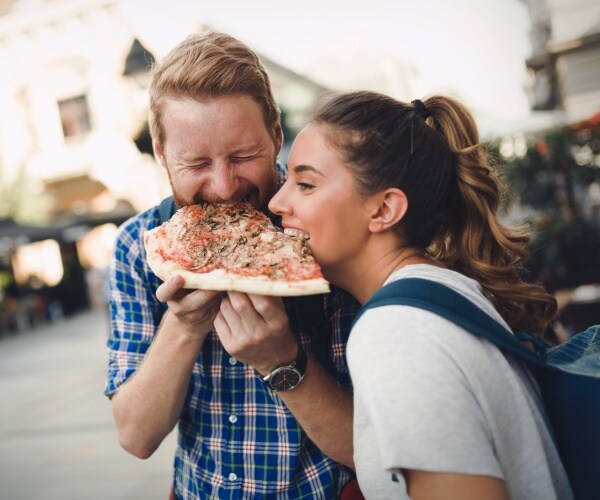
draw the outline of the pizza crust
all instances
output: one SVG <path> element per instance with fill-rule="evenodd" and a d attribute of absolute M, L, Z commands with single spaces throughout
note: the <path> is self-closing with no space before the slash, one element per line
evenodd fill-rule
<path fill-rule="evenodd" d="M 146 248 L 148 264 L 157 277 L 165 281 L 175 275 L 181 275 L 184 279 L 184 288 L 223 291 L 236 291 L 254 294 L 277 296 L 298 296 L 328 293 L 330 290 L 328 282 L 322 278 L 297 281 L 289 281 L 273 280 L 265 277 L 253 276 L 240 276 L 220 269 L 204 273 L 196 273 L 185 269 L 175 262 L 164 260 L 157 250 L 156 240 L 150 234 L 157 229 L 144 233 L 144 241 Z"/>

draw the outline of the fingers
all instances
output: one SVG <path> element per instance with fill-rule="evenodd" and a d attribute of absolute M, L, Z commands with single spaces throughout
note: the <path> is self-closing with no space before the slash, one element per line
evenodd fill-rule
<path fill-rule="evenodd" d="M 227 337 L 231 337 L 231 331 L 229 326 L 227 322 L 224 317 L 223 313 L 219 310 L 216 315 L 214 319 L 214 327 L 216 331 L 220 332 L 220 335 Z"/>
<path fill-rule="evenodd" d="M 229 292 L 227 297 L 222 298 L 220 309 L 214 320 L 215 330 L 226 350 L 237 359 L 257 369 L 262 373 L 266 373 L 274 367 L 289 361 L 293 358 L 297 349 L 296 341 L 290 331 L 283 303 L 280 298 L 268 297 L 235 292 Z"/>
<path fill-rule="evenodd" d="M 178 291 L 182 288 L 184 284 L 184 280 L 182 276 L 178 275 L 174 275 L 169 279 L 159 286 L 156 292 L 156 296 L 158 300 L 162 302 L 166 302 L 172 299 Z"/>
<path fill-rule="evenodd" d="M 157 290 L 156 295 L 159 301 L 168 303 L 169 310 L 180 323 L 182 327 L 197 334 L 205 334 L 213 328 L 213 322 L 219 310 L 220 303 L 225 293 L 220 291 L 194 290 L 183 288 L 184 284 L 184 280 L 180 275 L 175 275 L 161 285 Z"/>
<path fill-rule="evenodd" d="M 252 321 L 264 321 L 268 323 L 275 322 L 285 313 L 282 298 L 269 296 L 236 292 L 229 292 L 228 297 L 234 310 L 241 316 Z"/>
<path fill-rule="evenodd" d="M 219 302 L 221 297 L 225 295 L 225 292 L 217 291 L 198 290 L 183 289 L 184 279 L 178 275 L 174 275 L 158 287 L 156 292 L 156 296 L 160 302 L 168 302 L 170 309 L 178 311 L 185 310 L 192 310 L 206 305 L 211 306 Z"/>
<path fill-rule="evenodd" d="M 168 303 L 170 311 L 179 317 L 189 322 L 202 323 L 210 322 L 211 323 L 219 309 L 220 303 L 224 294 L 220 292 L 209 292 L 201 290 L 196 290 L 192 291 L 187 291 L 187 293 L 177 300 L 169 301 Z"/>

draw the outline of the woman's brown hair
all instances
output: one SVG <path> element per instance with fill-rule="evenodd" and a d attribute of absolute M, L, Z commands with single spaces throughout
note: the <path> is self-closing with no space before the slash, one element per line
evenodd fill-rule
<path fill-rule="evenodd" d="M 328 139 L 341 152 L 354 175 L 360 192 L 367 195 L 392 186 L 402 189 L 408 198 L 408 211 L 396 229 L 405 242 L 425 249 L 430 256 L 450 268 L 478 281 L 497 309 L 513 330 L 526 330 L 544 334 L 556 311 L 556 300 L 539 286 L 527 282 L 523 279 L 524 263 L 528 257 L 527 244 L 530 238 L 523 228 L 509 228 L 500 222 L 497 214 L 504 188 L 498 173 L 490 166 L 485 146 L 479 142 L 479 136 L 474 119 L 466 108 L 454 99 L 442 96 L 434 96 L 414 104 L 403 103 L 384 95 L 364 91 L 336 95 L 321 102 L 313 112 L 312 121 L 326 126 Z"/>

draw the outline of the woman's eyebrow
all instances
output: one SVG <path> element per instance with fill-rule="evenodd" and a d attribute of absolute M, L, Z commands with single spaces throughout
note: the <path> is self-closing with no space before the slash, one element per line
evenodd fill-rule
<path fill-rule="evenodd" d="M 323 176 L 322 172 L 310 165 L 300 164 L 301 165 L 296 165 L 292 170 L 296 173 L 300 173 L 308 171 L 310 171 L 322 176 Z"/>

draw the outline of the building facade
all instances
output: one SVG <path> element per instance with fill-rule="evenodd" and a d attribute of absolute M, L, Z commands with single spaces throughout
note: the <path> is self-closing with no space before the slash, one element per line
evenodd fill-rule
<path fill-rule="evenodd" d="M 532 53 L 527 62 L 532 78 L 532 106 L 534 110 L 563 110 L 566 123 L 585 121 L 600 111 L 600 3 L 596 0 L 522 0 L 527 4 L 531 17 L 532 28 L 530 34 Z"/>
<path fill-rule="evenodd" d="M 156 203 L 169 192 L 169 185 L 163 170 L 148 152 L 148 143 L 142 145 L 147 117 L 147 71 L 129 71 L 127 65 L 141 48 L 148 59 L 159 58 L 190 33 L 210 29 L 202 23 L 201 6 L 175 9 L 153 0 L 7 0 L 0 2 L 0 110 L 0 174 L 5 182 L 14 181 L 24 170 L 35 191 L 48 200 L 50 214 L 114 211 L 119 202 L 137 211 Z M 305 110 L 325 88 L 272 61 L 262 58 L 271 77 L 275 95 L 287 121 L 288 141 L 300 125 Z"/>
<path fill-rule="evenodd" d="M 202 21 L 202 6 L 190 1 L 175 5 L 159 0 L 0 0 L 0 195 L 0 329 L 24 329 L 37 318 L 50 316 L 50 308 L 36 304 L 61 304 L 53 309 L 69 313 L 103 300 L 103 280 L 117 225 L 128 217 L 155 204 L 171 192 L 165 171 L 154 158 L 147 128 L 148 100 L 148 69 L 153 60 L 160 58 L 189 34 L 210 29 Z M 283 155 L 302 123 L 305 111 L 326 88 L 280 65 L 263 57 L 285 123 L 286 137 Z"/>

